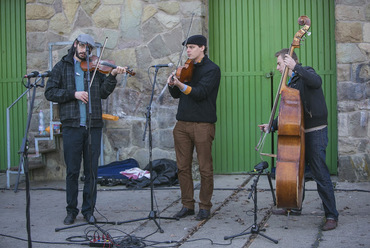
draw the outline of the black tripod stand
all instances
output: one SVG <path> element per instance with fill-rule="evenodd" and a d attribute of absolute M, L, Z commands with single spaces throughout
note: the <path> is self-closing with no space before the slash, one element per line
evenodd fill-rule
<path fill-rule="evenodd" d="M 225 236 L 224 239 L 225 240 L 236 237 L 249 234 L 258 234 L 270 240 L 276 244 L 278 243 L 278 240 L 273 239 L 262 233 L 260 232 L 262 231 L 266 231 L 266 229 L 260 229 L 260 228 L 257 223 L 257 184 L 260 176 L 264 170 L 264 169 L 268 168 L 268 164 L 265 160 L 255 166 L 254 169 L 258 172 L 257 176 L 254 180 L 253 184 L 251 186 L 251 191 L 248 197 L 249 200 L 252 196 L 254 193 L 254 222 L 252 226 L 250 231 L 240 233 L 235 235 L 229 236 Z M 268 177 L 270 185 L 270 186 L 273 196 L 274 203 L 276 204 L 276 202 L 271 180 L 270 174 L 268 172 Z"/>
<path fill-rule="evenodd" d="M 28 150 L 28 139 L 27 139 L 29 131 L 32 115 L 37 87 L 44 87 L 44 75 L 37 78 L 33 84 L 30 83 L 30 77 L 39 77 L 39 72 L 34 71 L 30 74 L 25 76 L 28 80 L 28 84 L 24 86 L 27 88 L 26 94 L 32 87 L 33 89 L 30 106 L 28 113 L 26 129 L 25 130 L 25 134 L 23 138 L 21 147 L 19 153 L 21 154 L 20 159 L 18 170 L 18 176 L 15 187 L 15 192 L 19 191 L 18 190 L 18 186 L 20 177 L 21 166 L 23 165 L 26 187 L 26 226 L 28 237 L 28 248 L 32 247 L 31 233 L 30 214 L 30 194 L 29 173 Z M 41 85 L 36 83 L 41 80 Z"/>
<path fill-rule="evenodd" d="M 148 216 L 143 218 L 136 219 L 125 221 L 117 222 L 117 225 L 144 220 L 153 220 L 156 225 L 162 234 L 164 232 L 157 221 L 157 217 L 159 219 L 166 219 L 179 220 L 179 218 L 157 216 L 157 212 L 154 209 L 154 187 L 153 183 L 154 177 L 153 179 L 152 157 L 152 140 L 151 119 L 151 107 L 153 99 L 156 80 L 157 74 L 160 67 L 158 66 L 154 66 L 155 68 L 155 72 L 151 96 L 149 104 L 147 108 L 146 117 L 146 123 L 144 132 L 143 137 L 143 141 L 145 141 L 146 131 L 148 127 L 149 131 L 149 163 L 150 181 L 151 203 L 151 211 L 150 211 Z"/>

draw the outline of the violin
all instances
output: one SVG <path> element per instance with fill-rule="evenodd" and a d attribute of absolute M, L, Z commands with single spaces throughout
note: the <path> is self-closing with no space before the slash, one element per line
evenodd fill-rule
<path fill-rule="evenodd" d="M 190 59 L 187 59 L 187 60 L 183 66 L 179 66 L 176 71 L 176 76 L 179 81 L 183 83 L 186 82 L 190 82 L 192 78 L 194 67 L 194 61 Z"/>
<path fill-rule="evenodd" d="M 107 74 L 117 67 L 114 63 L 116 63 L 114 61 L 110 60 L 101 60 L 99 64 L 98 66 L 98 63 L 99 58 L 96 56 L 94 55 L 89 58 L 89 70 L 92 71 L 96 69 L 96 66 L 98 71 L 104 74 Z M 87 61 L 83 61 L 82 60 L 81 65 L 82 70 L 86 72 L 87 70 Z M 135 72 L 129 69 L 127 69 L 126 72 L 132 76 L 135 76 L 136 74 Z"/>

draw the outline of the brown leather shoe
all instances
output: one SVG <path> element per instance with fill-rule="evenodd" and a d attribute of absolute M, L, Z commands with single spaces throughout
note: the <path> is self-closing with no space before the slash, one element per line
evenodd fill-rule
<path fill-rule="evenodd" d="M 325 223 L 322 228 L 322 231 L 327 231 L 332 230 L 336 228 L 338 224 L 336 220 L 332 219 L 327 219 Z"/>
<path fill-rule="evenodd" d="M 194 209 L 189 209 L 185 207 L 183 207 L 178 213 L 173 216 L 175 218 L 183 218 L 189 215 L 193 215 L 195 214 Z"/>

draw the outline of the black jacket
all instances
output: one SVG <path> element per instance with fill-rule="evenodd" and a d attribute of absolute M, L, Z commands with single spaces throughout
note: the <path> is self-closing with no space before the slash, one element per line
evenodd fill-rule
<path fill-rule="evenodd" d="M 74 95 L 76 91 L 75 78 L 74 61 L 73 57 L 74 53 L 73 45 L 67 54 L 55 65 L 47 82 L 46 88 L 44 93 L 47 100 L 57 102 L 59 106 L 60 119 L 63 126 L 78 127 L 80 126 L 80 112 L 78 102 Z M 97 71 L 93 82 L 90 89 L 92 110 L 91 119 L 91 127 L 103 127 L 101 99 L 106 99 L 113 91 L 117 82 L 116 78 L 110 74 L 107 76 Z M 85 72 L 84 79 L 85 91 L 87 91 L 87 72 Z M 89 119 L 88 112 L 89 114 L 88 108 L 89 104 L 87 102 L 86 107 L 87 119 Z M 93 72 L 90 72 L 90 80 L 92 77 Z"/>
<path fill-rule="evenodd" d="M 186 95 L 180 91 L 178 87 L 169 88 L 170 93 L 173 98 L 180 98 L 176 119 L 180 121 L 197 122 L 214 123 L 217 121 L 216 110 L 216 101 L 220 82 L 221 74 L 220 68 L 206 56 L 205 56 L 200 63 L 194 64 L 194 69 L 191 82 L 187 82 L 186 84 L 192 87 L 190 94 Z"/>
<path fill-rule="evenodd" d="M 304 121 L 305 129 L 313 128 L 319 126 L 328 124 L 327 120 L 328 114 L 327 106 L 325 100 L 322 88 L 322 79 L 315 71 L 312 67 L 303 67 L 298 63 L 293 70 L 295 74 L 291 80 L 289 87 L 294 88 L 299 90 L 304 110 Z M 277 128 L 277 121 L 275 120 L 273 125 L 273 129 L 276 130 Z"/>

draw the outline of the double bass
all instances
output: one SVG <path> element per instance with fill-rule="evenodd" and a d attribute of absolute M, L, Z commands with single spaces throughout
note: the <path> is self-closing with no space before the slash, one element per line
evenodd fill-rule
<path fill-rule="evenodd" d="M 295 208 L 301 209 L 303 196 L 304 184 L 305 154 L 304 116 L 304 113 L 299 90 L 288 87 L 286 84 L 289 68 L 285 67 L 281 78 L 267 130 L 271 129 L 272 124 L 280 95 L 280 102 L 278 118 L 278 123 L 277 156 L 275 178 L 276 176 L 276 204 L 278 208 L 285 208 L 289 210 Z M 299 25 L 303 26 L 295 35 L 292 43 L 289 49 L 289 55 L 292 56 L 295 49 L 300 47 L 300 42 L 310 27 L 311 21 L 307 16 L 302 16 L 298 18 Z"/>

